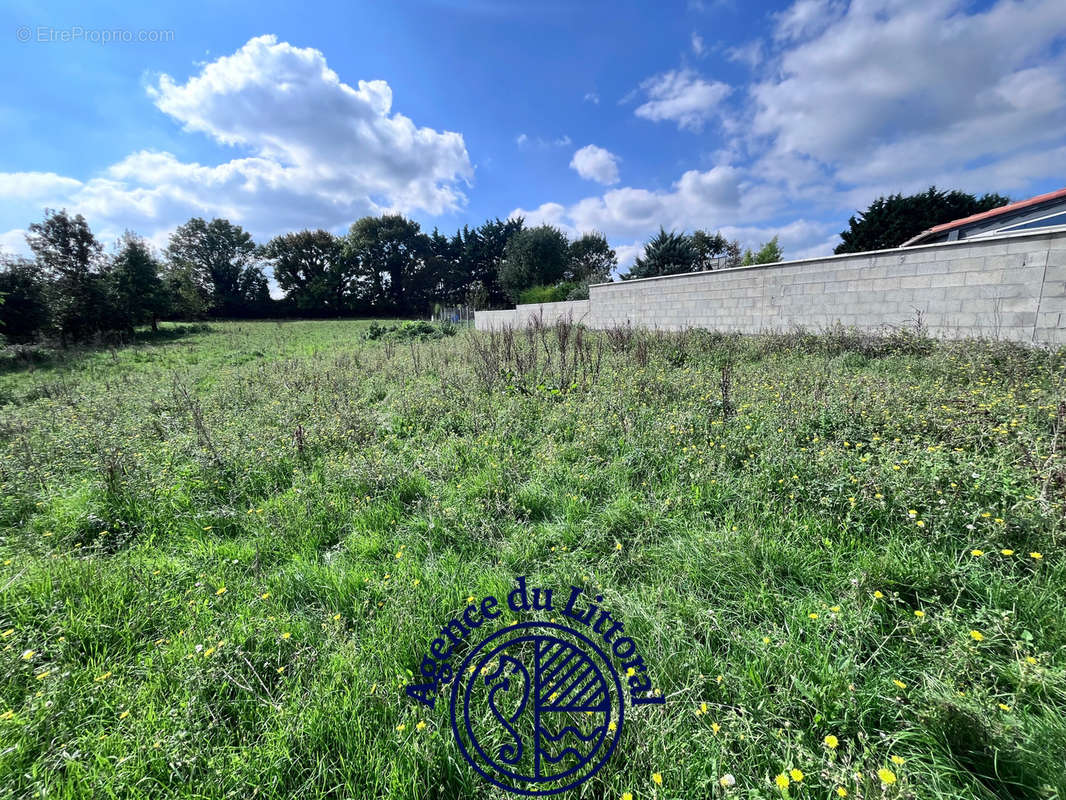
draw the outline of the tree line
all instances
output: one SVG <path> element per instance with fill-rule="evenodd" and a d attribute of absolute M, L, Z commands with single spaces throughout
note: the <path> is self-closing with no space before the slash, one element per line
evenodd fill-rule
<path fill-rule="evenodd" d="M 436 229 L 427 235 L 416 222 L 399 215 L 359 218 L 343 236 L 319 229 L 283 234 L 258 245 L 245 229 L 224 219 L 192 218 L 173 232 L 161 254 L 135 233 L 126 232 L 108 254 L 82 215 L 46 209 L 44 221 L 29 225 L 27 241 L 34 258 L 0 257 L 0 334 L 10 341 L 26 342 L 49 336 L 71 343 L 103 335 L 129 336 L 136 326 L 157 325 L 160 319 L 259 318 L 278 316 L 425 316 L 436 306 L 506 307 L 518 302 L 546 302 L 587 298 L 589 284 L 611 280 L 618 268 L 617 255 L 601 233 L 587 233 L 572 239 L 548 224 L 528 228 L 522 218 L 488 220 L 478 227 L 465 226 L 449 237 Z M 974 195 L 930 189 L 917 195 L 880 197 L 851 220 L 835 253 L 856 252 L 895 247 L 928 227 L 1006 204 L 1010 199 L 997 194 Z M 660 229 L 621 280 L 625 280 L 782 261 L 783 255 L 776 236 L 753 251 L 715 231 L 676 232 Z M 270 269 L 283 297 L 275 300 L 270 294 L 266 269 Z"/>

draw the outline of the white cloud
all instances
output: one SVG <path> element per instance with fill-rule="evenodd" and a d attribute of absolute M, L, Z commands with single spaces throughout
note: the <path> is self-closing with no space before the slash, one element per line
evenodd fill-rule
<path fill-rule="evenodd" d="M 595 181 L 605 185 L 609 185 L 619 182 L 618 157 L 603 148 L 590 144 L 576 151 L 570 163 L 570 167 L 576 171 L 582 178 Z"/>
<path fill-rule="evenodd" d="M 200 133 L 242 152 L 240 157 L 213 166 L 184 162 L 169 153 L 147 150 L 134 153 L 85 182 L 43 173 L 0 173 L 0 196 L 16 196 L 33 202 L 45 195 L 50 203 L 83 213 L 101 234 L 116 235 L 129 226 L 154 240 L 192 215 L 224 215 L 262 237 L 302 226 L 335 228 L 364 214 L 420 210 L 436 215 L 464 207 L 465 197 L 460 186 L 474 177 L 462 135 L 417 126 L 407 117 L 392 111 L 392 92 L 386 81 L 359 81 L 355 87 L 344 83 L 328 66 L 321 51 L 296 47 L 268 35 L 252 39 L 235 53 L 203 65 L 200 72 L 182 84 L 163 74 L 149 91 L 157 107 L 181 123 L 186 131 Z"/>
<path fill-rule="evenodd" d="M 585 94 L 584 99 L 585 102 L 589 102 L 595 104 L 599 104 L 600 100 L 598 93 L 594 92 L 589 92 Z"/>
<path fill-rule="evenodd" d="M 646 101 L 636 108 L 634 113 L 640 117 L 654 121 L 674 121 L 680 129 L 699 132 L 732 90 L 727 84 L 716 81 L 706 81 L 693 70 L 685 68 L 666 72 L 652 77 L 641 83 L 640 87 L 646 94 Z"/>
<path fill-rule="evenodd" d="M 540 137 L 533 138 L 524 133 L 520 133 L 515 140 L 517 146 L 521 149 L 545 149 L 563 147 L 567 147 L 571 145 L 572 141 L 568 135 L 564 135 L 551 139 L 547 139 Z"/>
<path fill-rule="evenodd" d="M 744 44 L 728 48 L 725 52 L 726 58 L 732 62 L 744 64 L 751 68 L 755 68 L 761 64 L 764 57 L 763 48 L 763 44 L 761 40 L 756 39 Z"/>
<path fill-rule="evenodd" d="M 700 56 L 704 54 L 705 50 L 705 45 L 702 36 L 695 32 L 691 33 L 691 49 L 695 55 Z"/>
<path fill-rule="evenodd" d="M 30 256 L 30 251 L 25 239 L 27 231 L 23 229 L 14 229 L 0 234 L 0 254 Z"/>
<path fill-rule="evenodd" d="M 845 11 L 833 3 L 800 0 L 777 18 L 777 38 L 785 43 L 773 77 L 752 86 L 752 132 L 770 142 L 773 155 L 802 154 L 827 165 L 836 179 L 852 185 L 925 182 L 936 172 L 963 173 L 975 163 L 1009 157 L 1032 148 L 1046 148 L 1062 142 L 1066 124 L 1066 59 L 1059 46 L 1066 34 L 1061 0 L 1035 0 L 1025 3 L 1002 0 L 986 10 L 968 14 L 960 0 L 926 0 L 920 4 L 896 0 L 854 0 Z M 1048 177 L 1050 163 L 1026 178 Z"/>

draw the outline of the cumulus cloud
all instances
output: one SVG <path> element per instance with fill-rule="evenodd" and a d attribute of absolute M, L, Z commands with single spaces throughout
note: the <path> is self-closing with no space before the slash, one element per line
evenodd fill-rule
<path fill-rule="evenodd" d="M 721 102 L 730 94 L 731 89 L 727 84 L 717 81 L 707 81 L 690 68 L 668 71 L 652 77 L 641 83 L 640 88 L 646 95 L 646 100 L 633 111 L 637 116 L 654 121 L 671 121 L 676 123 L 680 129 L 698 132 L 702 130 L 706 122 L 713 116 Z"/>
<path fill-rule="evenodd" d="M 705 46 L 703 38 L 696 32 L 691 33 L 691 48 L 693 53 L 697 56 L 702 56 L 705 51 Z"/>
<path fill-rule="evenodd" d="M 799 0 L 777 18 L 776 38 L 784 44 L 772 76 L 751 87 L 753 134 L 769 139 L 776 154 L 803 154 L 831 167 L 836 179 L 849 184 L 902 183 L 941 171 L 960 171 L 978 161 L 1008 157 L 1029 147 L 1047 147 L 1061 142 L 1066 125 L 1066 61 L 1060 45 L 1066 32 L 1061 0 L 1035 0 L 1025 3 L 1003 0 L 984 10 L 971 13 L 957 0 L 927 0 L 919 4 L 893 0 L 855 0 L 844 10 L 839 3 Z M 1027 180 L 1047 176 L 1047 164 L 1042 173 L 1030 173 Z"/>
<path fill-rule="evenodd" d="M 131 227 L 151 237 L 184 221 L 191 215 L 220 215 L 242 224 L 261 237 L 304 226 L 334 228 L 366 213 L 422 211 L 436 215 L 463 207 L 466 199 L 461 187 L 474 177 L 462 135 L 415 125 L 411 119 L 392 110 L 392 90 L 385 81 L 360 81 L 354 86 L 344 83 L 315 48 L 298 48 L 267 35 L 251 39 L 235 53 L 210 62 L 184 83 L 163 74 L 148 91 L 156 106 L 192 133 L 203 134 L 240 152 L 240 157 L 215 165 L 184 162 L 169 153 L 147 150 L 132 154 L 84 183 L 50 173 L 0 173 L 0 194 L 77 210 L 105 233 Z"/>
<path fill-rule="evenodd" d="M 543 149 L 567 147 L 571 145 L 572 141 L 568 135 L 563 135 L 552 139 L 548 139 L 541 137 L 531 137 L 525 133 L 520 133 L 515 140 L 516 145 L 521 149 Z"/>
<path fill-rule="evenodd" d="M 609 185 L 619 182 L 618 157 L 603 148 L 590 144 L 576 151 L 570 163 L 570 167 L 576 171 L 582 178 L 595 181 L 605 185 Z"/>

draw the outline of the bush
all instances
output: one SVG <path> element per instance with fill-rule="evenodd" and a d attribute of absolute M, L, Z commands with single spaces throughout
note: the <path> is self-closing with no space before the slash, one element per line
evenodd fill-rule
<path fill-rule="evenodd" d="M 536 304 L 558 302 L 577 299 L 588 299 L 588 286 L 574 282 L 564 282 L 553 286 L 535 286 L 525 290 L 520 294 L 518 303 L 523 304 Z M 579 296 L 583 289 L 584 297 Z"/>
<path fill-rule="evenodd" d="M 403 341 L 414 340 L 437 340 L 456 335 L 459 327 L 450 322 L 435 323 L 420 320 L 403 322 L 398 325 L 384 325 L 374 320 L 365 330 L 363 335 L 366 340 L 373 340 L 386 339 Z"/>

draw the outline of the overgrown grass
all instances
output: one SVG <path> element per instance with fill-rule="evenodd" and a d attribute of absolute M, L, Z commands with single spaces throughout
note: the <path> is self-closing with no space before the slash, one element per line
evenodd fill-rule
<path fill-rule="evenodd" d="M 502 797 L 460 759 L 442 702 L 431 712 L 402 694 L 433 636 L 472 597 L 505 596 L 517 574 L 538 586 L 594 588 L 635 639 L 667 704 L 629 713 L 615 758 L 575 795 L 590 798 L 781 797 L 775 777 L 800 769 L 786 790 L 790 797 L 1004 797 L 1060 797 L 1066 794 L 1066 565 L 1062 519 L 1066 494 L 1066 355 L 996 343 L 932 344 L 920 336 L 868 337 L 845 331 L 766 337 L 547 330 L 422 341 L 366 340 L 364 323 L 223 323 L 114 350 L 82 351 L 0 373 L 0 633 L 0 794 L 12 797 Z"/>

